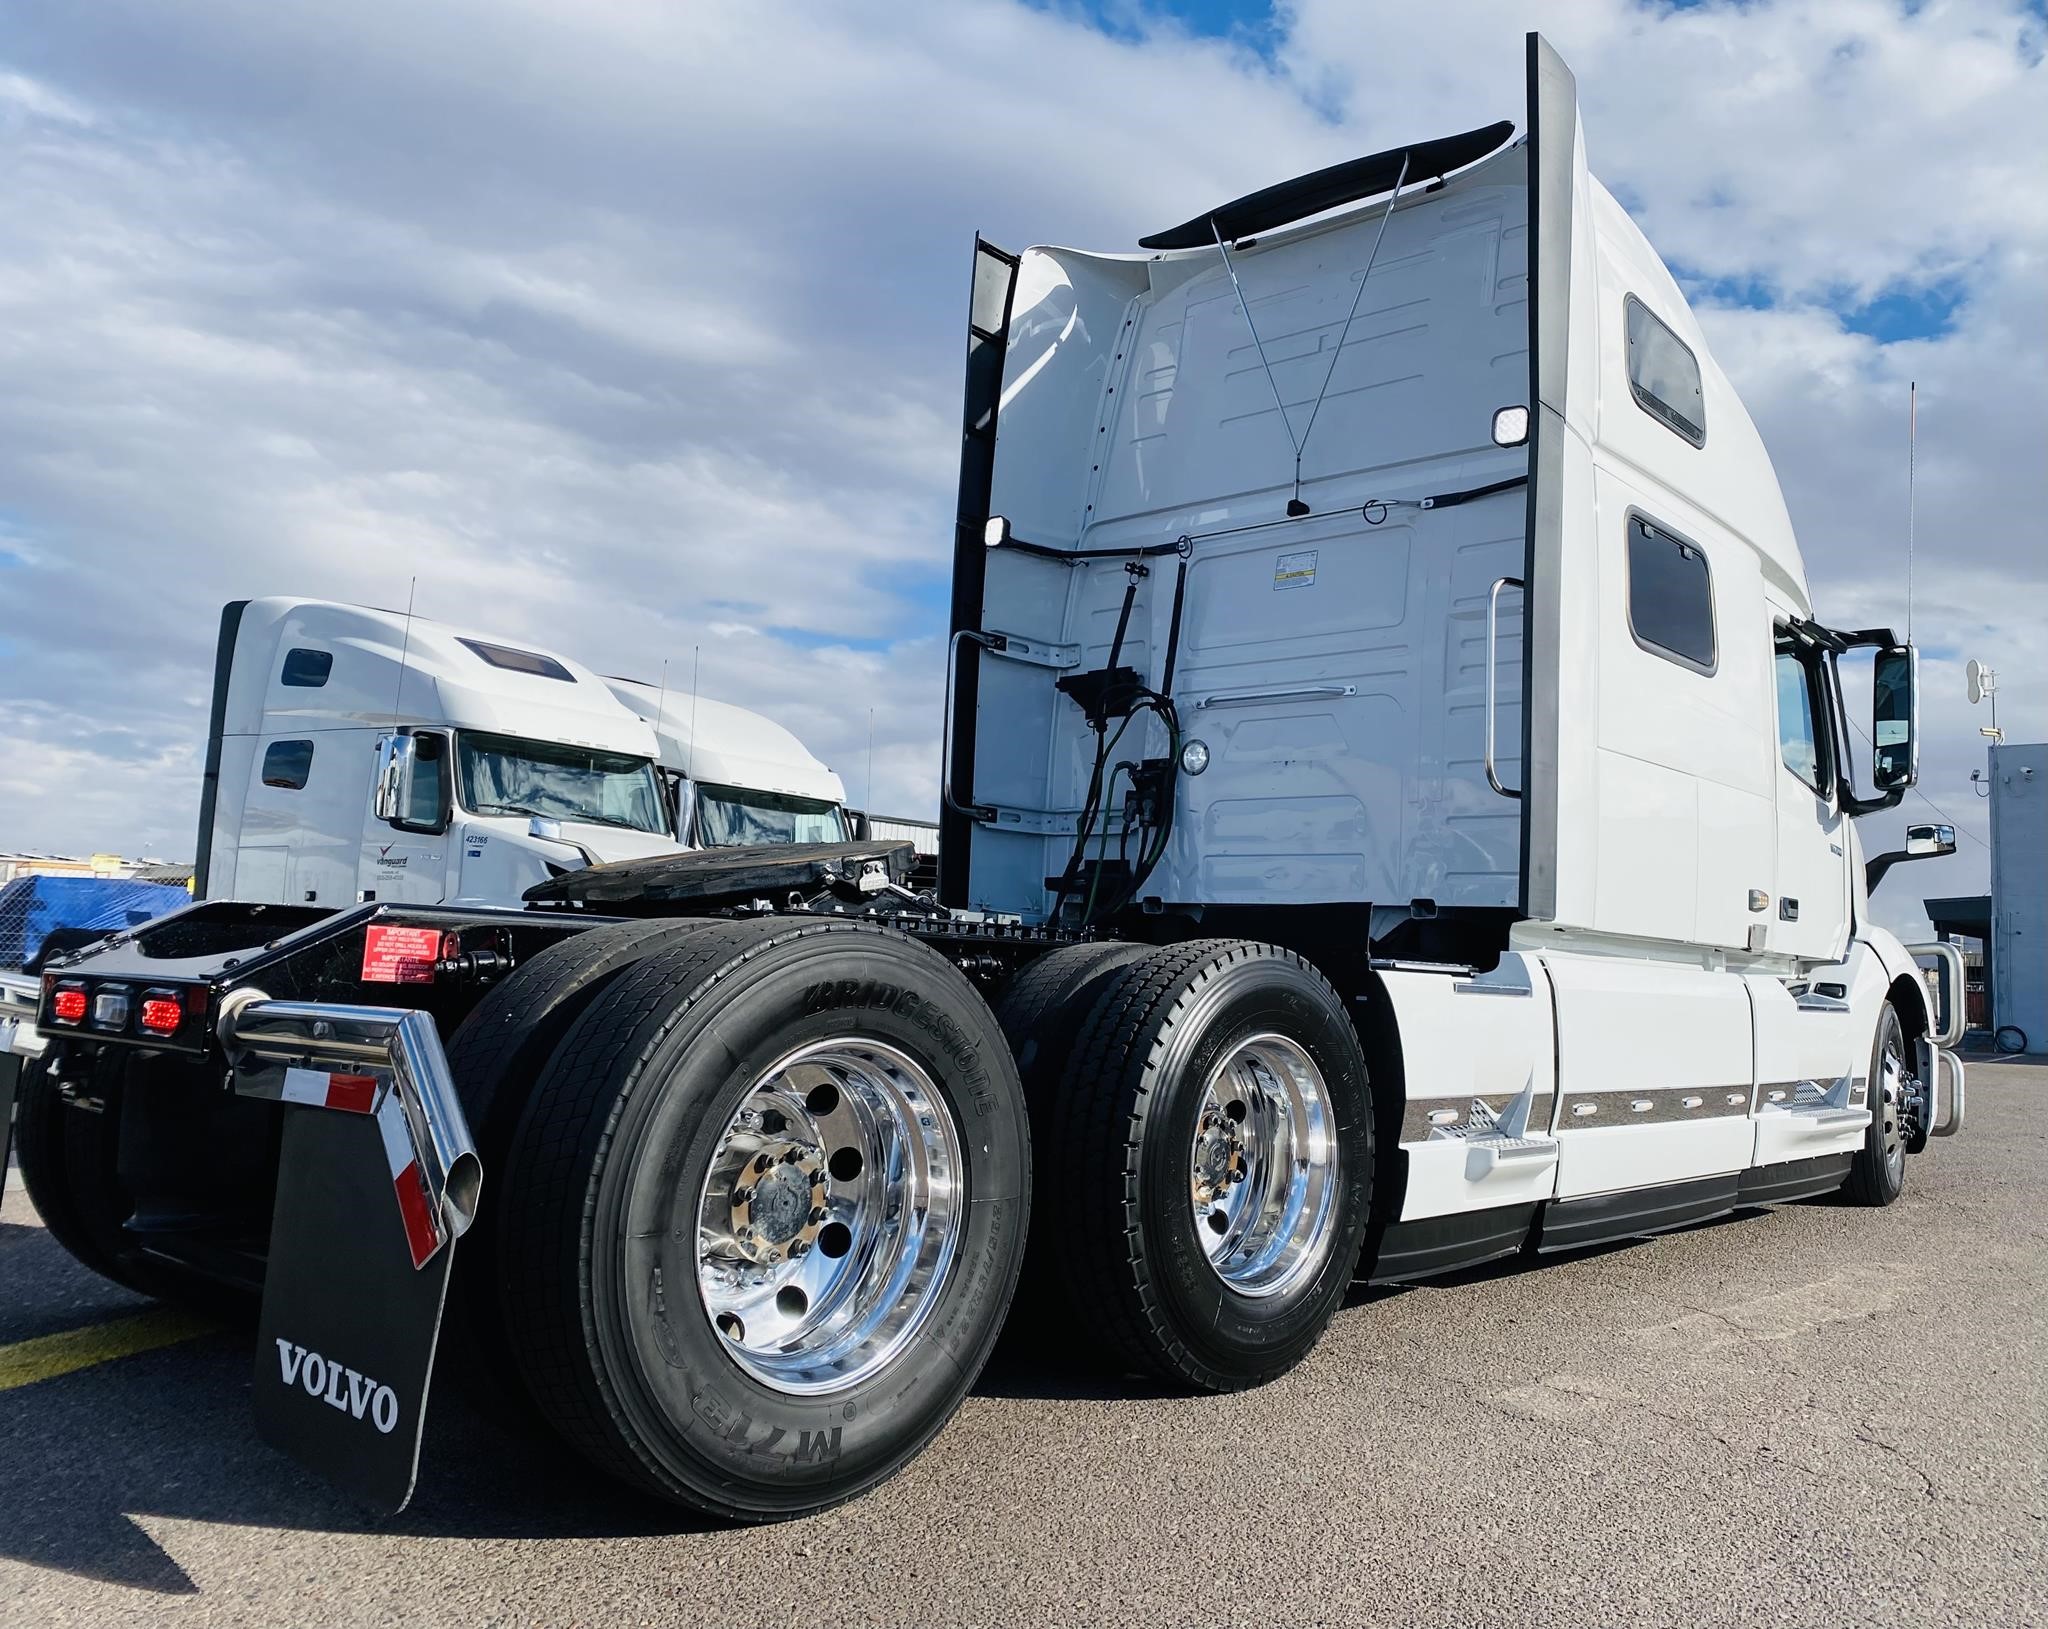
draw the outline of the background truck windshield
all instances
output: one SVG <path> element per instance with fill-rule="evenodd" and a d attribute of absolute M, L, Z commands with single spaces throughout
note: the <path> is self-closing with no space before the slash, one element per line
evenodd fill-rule
<path fill-rule="evenodd" d="M 658 780 L 650 759 L 552 743 L 463 731 L 458 734 L 459 768 L 464 807 L 475 814 L 539 815 L 551 819 L 585 821 L 656 833 L 668 831 Z"/>
<path fill-rule="evenodd" d="M 697 791 L 697 841 L 705 847 L 782 843 L 836 842 L 845 840 L 847 833 L 844 818 L 838 806 L 830 802 L 726 786 L 700 784 Z"/>

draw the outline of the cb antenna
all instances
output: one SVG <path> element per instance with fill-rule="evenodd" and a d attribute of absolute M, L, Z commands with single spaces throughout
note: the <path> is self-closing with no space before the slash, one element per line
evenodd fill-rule
<path fill-rule="evenodd" d="M 409 660 L 409 636 L 416 591 L 417 579 L 415 574 L 409 581 L 408 597 L 403 627 L 400 668 L 394 695 L 393 714 L 393 728 L 395 732 L 399 727 L 403 683 Z"/>
<path fill-rule="evenodd" d="M 691 781 L 694 787 L 694 750 L 697 721 L 697 704 L 700 688 L 699 681 L 701 646 L 693 646 L 693 670 L 690 718 L 690 739 L 686 751 L 685 778 Z"/>
<path fill-rule="evenodd" d="M 1907 644 L 1912 641 L 1915 535 L 1915 474 L 1917 431 L 1917 383 L 1909 380 L 1909 433 L 1906 600 L 1906 622 Z"/>
<path fill-rule="evenodd" d="M 868 730 L 866 780 L 864 795 L 864 810 L 871 818 L 873 810 L 872 790 L 874 757 L 874 710 L 871 706 L 868 710 Z"/>

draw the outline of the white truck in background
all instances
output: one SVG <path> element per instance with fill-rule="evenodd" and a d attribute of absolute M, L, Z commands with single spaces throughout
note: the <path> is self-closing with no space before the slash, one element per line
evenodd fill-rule
<path fill-rule="evenodd" d="M 275 597 L 228 604 L 222 615 L 198 837 L 196 896 L 331 907 L 362 902 L 516 904 L 529 886 L 585 866 L 680 852 L 690 847 L 837 840 L 847 835 L 841 780 L 775 722 L 729 704 L 603 679 L 570 656 L 400 613 L 321 600 Z M 410 763 L 404 812 L 380 817 L 376 790 L 401 749 Z"/>
<path fill-rule="evenodd" d="M 793 733 L 761 714 L 727 703 L 634 680 L 608 678 L 604 682 L 620 704 L 649 726 L 655 738 L 658 763 L 674 798 L 676 835 L 687 848 L 842 841 L 850 835 L 842 779 L 809 752 Z"/>

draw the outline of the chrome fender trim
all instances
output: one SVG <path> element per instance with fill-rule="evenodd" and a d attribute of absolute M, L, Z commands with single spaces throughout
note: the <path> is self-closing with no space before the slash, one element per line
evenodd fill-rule
<path fill-rule="evenodd" d="M 242 1095 L 375 1115 L 408 1142 L 442 1234 L 414 1266 L 424 1266 L 446 1239 L 459 1238 L 475 1220 L 482 1179 L 481 1165 L 432 1017 L 415 1010 L 267 999 L 260 991 L 232 991 L 221 1004 L 214 1028 L 233 1067 L 236 1091 Z M 355 1083 L 366 1077 L 373 1084 L 363 1093 L 307 1089 L 307 1075 Z"/>

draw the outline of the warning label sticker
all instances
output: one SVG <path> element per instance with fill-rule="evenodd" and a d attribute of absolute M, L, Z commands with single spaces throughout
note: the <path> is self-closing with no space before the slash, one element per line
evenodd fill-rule
<path fill-rule="evenodd" d="M 1319 551 L 1312 550 L 1278 555 L 1275 565 L 1273 585 L 1275 591 L 1310 587 L 1315 581 Z"/>
<path fill-rule="evenodd" d="M 440 929 L 373 924 L 367 928 L 361 976 L 365 982 L 410 983 L 432 983 L 441 941 Z"/>

